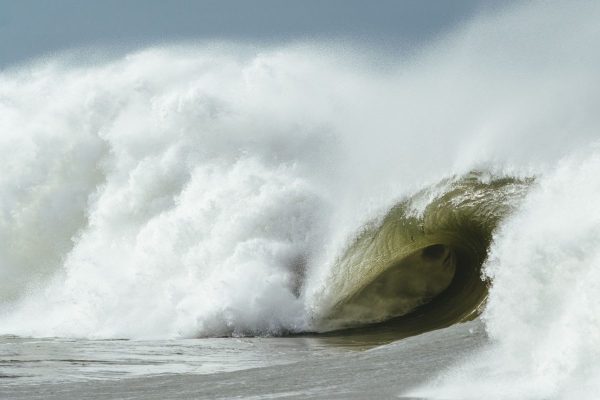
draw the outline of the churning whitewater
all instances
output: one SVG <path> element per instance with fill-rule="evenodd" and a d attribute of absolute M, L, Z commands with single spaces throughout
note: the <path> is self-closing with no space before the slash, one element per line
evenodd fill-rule
<path fill-rule="evenodd" d="M 600 84 L 600 6 L 589 2 L 568 8 L 547 4 L 523 5 L 501 13 L 480 16 L 462 29 L 394 60 L 363 44 L 348 46 L 301 44 L 278 47 L 207 43 L 154 47 L 88 64 L 76 53 L 48 58 L 0 72 L 0 336 L 158 339 L 324 332 L 386 321 L 408 336 L 481 317 L 491 343 L 411 394 L 429 397 L 485 398 L 592 398 L 600 383 Z"/>

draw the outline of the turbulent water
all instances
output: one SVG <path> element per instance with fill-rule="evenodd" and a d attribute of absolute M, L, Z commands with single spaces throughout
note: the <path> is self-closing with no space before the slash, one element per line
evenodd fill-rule
<path fill-rule="evenodd" d="M 447 332 L 449 343 L 435 358 L 441 368 L 414 367 L 423 374 L 409 386 L 389 386 L 391 393 L 430 398 L 555 398 L 593 398 L 600 384 L 600 98 L 600 6 L 582 1 L 568 5 L 532 4 L 477 17 L 462 28 L 398 57 L 368 46 L 309 43 L 278 47 L 207 43 L 154 47 L 125 55 L 99 56 L 90 62 L 79 53 L 54 56 L 0 72 L 0 287 L 1 377 L 17 376 L 28 343 L 62 349 L 60 341 L 77 339 L 80 347 L 106 339 L 154 340 L 163 356 L 172 341 L 183 347 L 194 338 L 321 334 L 318 339 L 359 337 L 373 345 L 437 329 L 446 329 L 410 339 L 424 349 Z M 277 363 L 227 358 L 226 354 L 248 354 L 245 345 L 223 345 L 216 339 L 197 348 L 201 362 L 181 360 L 191 368 L 159 368 L 160 373 L 208 373 L 271 366 Z M 477 334 L 478 351 L 451 325 L 481 317 L 484 333 Z M 365 365 L 386 353 L 407 361 L 417 353 L 400 351 L 399 341 L 361 359 Z M 343 365 L 357 355 L 325 351 L 335 365 Z M 215 368 L 201 369 L 212 354 L 224 354 Z M 290 365 L 306 355 L 296 350 L 282 358 Z M 325 396 L 325 392 L 298 391 L 292 396 Z M 327 373 L 327 362 L 303 365 Z M 346 397 L 356 397 L 369 386 L 365 383 Z M 458 361 L 449 355 L 468 352 Z"/>

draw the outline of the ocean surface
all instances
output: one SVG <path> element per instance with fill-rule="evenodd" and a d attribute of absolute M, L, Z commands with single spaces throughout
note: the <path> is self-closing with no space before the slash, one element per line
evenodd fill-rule
<path fill-rule="evenodd" d="M 375 346 L 371 338 L 363 336 L 268 338 L 220 338 L 151 341 L 71 340 L 50 339 L 42 340 L 3 338 L 1 342 L 2 392 L 6 399 L 59 399 L 70 398 L 91 399 L 124 398 L 132 399 L 197 398 L 225 399 L 236 398 L 392 398 L 419 399 L 408 392 L 430 377 L 465 357 L 487 342 L 481 322 L 471 322 L 384 345 Z"/>
<path fill-rule="evenodd" d="M 125 54 L 88 49 L 47 56 L 0 72 L 0 398 L 371 398 L 458 399 L 595 399 L 600 388 L 600 56 L 600 5 L 584 2 L 519 4 L 472 18 L 456 29 L 402 54 L 360 42 L 312 41 L 282 45 L 215 42 L 164 44 Z"/>

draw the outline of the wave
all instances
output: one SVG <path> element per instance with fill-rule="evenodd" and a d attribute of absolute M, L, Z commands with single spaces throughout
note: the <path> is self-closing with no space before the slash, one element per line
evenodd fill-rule
<path fill-rule="evenodd" d="M 579 396 L 591 398 L 598 373 L 598 204 L 599 58 L 598 5 L 584 2 L 575 7 L 552 4 L 519 5 L 492 15 L 483 15 L 399 60 L 377 57 L 377 51 L 358 44 L 343 48 L 312 43 L 274 48 L 211 43 L 157 47 L 89 64 L 76 53 L 6 69 L 0 75 L 0 334 L 105 338 L 161 338 L 236 335 L 270 335 L 351 328 L 386 321 L 403 336 L 442 327 L 481 315 L 493 343 L 419 392 L 431 396 L 475 397 L 485 390 L 493 398 L 542 398 Z"/>
<path fill-rule="evenodd" d="M 599 261 L 598 244 L 600 220 L 596 200 L 600 194 L 597 173 L 600 167 L 599 149 L 595 146 L 589 150 L 562 160 L 555 170 L 547 174 L 536 183 L 515 213 L 509 216 L 495 235 L 488 259 L 484 265 L 484 276 L 493 283 L 483 316 L 491 343 L 480 351 L 420 388 L 412 391 L 410 395 L 429 398 L 479 398 L 484 390 L 493 399 L 595 398 L 598 386 L 598 287 Z"/>
<path fill-rule="evenodd" d="M 325 297 L 318 300 L 322 304 L 332 304 L 324 308 L 324 315 L 315 323 L 319 329 L 326 330 L 345 328 L 362 324 L 386 321 L 393 318 L 396 332 L 415 334 L 469 320 L 478 315 L 487 296 L 488 282 L 482 278 L 481 267 L 486 258 L 494 230 L 505 216 L 517 206 L 531 183 L 531 179 L 495 178 L 485 174 L 474 172 L 464 177 L 450 179 L 426 189 L 395 205 L 380 222 L 367 225 L 331 269 Z"/>

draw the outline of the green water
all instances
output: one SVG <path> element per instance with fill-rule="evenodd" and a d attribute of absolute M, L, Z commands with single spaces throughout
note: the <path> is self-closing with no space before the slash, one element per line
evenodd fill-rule
<path fill-rule="evenodd" d="M 381 221 L 374 222 L 358 235 L 332 269 L 327 290 L 329 296 L 324 298 L 327 310 L 316 324 L 321 332 L 353 328 L 342 334 L 379 337 L 383 341 L 392 340 L 448 326 L 475 318 L 480 312 L 486 298 L 489 283 L 482 276 L 482 268 L 496 226 L 519 204 L 533 180 L 505 177 L 496 178 L 477 172 L 473 172 L 463 177 L 449 179 L 405 199 L 392 208 Z"/>

